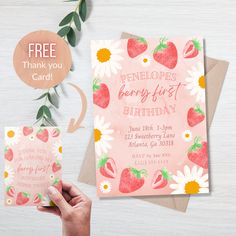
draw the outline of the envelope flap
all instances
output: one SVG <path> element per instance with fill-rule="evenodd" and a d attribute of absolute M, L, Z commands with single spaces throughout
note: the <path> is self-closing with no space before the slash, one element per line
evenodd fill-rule
<path fill-rule="evenodd" d="M 210 59 L 210 58 L 206 60 L 207 66 L 208 68 L 208 65 L 212 67 L 210 71 L 209 69 L 206 75 L 207 87 L 206 99 L 207 103 L 208 121 L 208 125 L 210 125 L 213 119 L 213 118 L 217 104 L 223 84 L 225 78 L 229 63 L 225 61 L 212 59 Z"/>

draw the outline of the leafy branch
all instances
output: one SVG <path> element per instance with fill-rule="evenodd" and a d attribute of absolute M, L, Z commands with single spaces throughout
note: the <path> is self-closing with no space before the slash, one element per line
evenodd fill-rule
<path fill-rule="evenodd" d="M 43 100 L 44 98 L 44 104 L 41 106 L 40 107 L 37 113 L 36 120 L 35 124 L 36 123 L 40 123 L 40 126 L 56 126 L 56 124 L 52 117 L 52 115 L 50 109 L 51 107 L 58 108 L 59 108 L 58 103 L 59 94 L 58 94 L 57 90 L 57 86 L 53 87 L 54 92 L 51 92 L 51 89 L 49 89 L 36 99 L 34 100 Z"/>
<path fill-rule="evenodd" d="M 81 30 L 81 21 L 85 22 L 87 14 L 87 7 L 86 0 L 69 0 L 65 2 L 74 2 L 74 1 L 78 2 L 75 9 L 64 17 L 58 25 L 62 28 L 56 33 L 72 46 L 72 48 L 76 46 L 78 41 L 77 40 L 76 33 L 80 32 Z M 57 85 L 50 89 L 49 89 L 36 99 L 34 100 L 44 100 L 44 104 L 39 107 L 36 117 L 36 120 L 35 125 L 37 122 L 41 126 L 56 126 L 56 124 L 52 117 L 52 114 L 50 110 L 52 108 L 59 108 L 58 103 L 59 105 L 59 95 L 57 91 Z M 73 70 L 73 68 L 70 69 Z"/>
<path fill-rule="evenodd" d="M 81 31 L 81 21 L 84 22 L 85 22 L 87 13 L 87 9 L 86 0 L 71 0 L 67 2 L 76 1 L 78 1 L 78 3 L 74 11 L 71 12 L 65 16 L 59 24 L 60 27 L 63 27 L 58 31 L 58 35 L 65 39 L 72 47 L 75 47 L 77 44 L 76 31 Z"/>

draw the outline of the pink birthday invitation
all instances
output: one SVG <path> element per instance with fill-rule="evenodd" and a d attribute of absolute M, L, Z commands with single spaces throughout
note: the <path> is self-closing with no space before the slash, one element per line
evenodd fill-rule
<path fill-rule="evenodd" d="M 61 176 L 62 172 L 61 167 L 62 153 L 61 132 L 58 127 L 33 127 L 23 126 L 21 127 L 5 127 L 5 143 L 4 158 L 5 162 L 4 177 L 4 184 L 5 206 L 12 206 L 35 205 L 49 206 L 53 204 L 47 196 L 47 188 L 52 185 L 61 191 Z"/>
<path fill-rule="evenodd" d="M 97 193 L 99 197 L 128 196 L 157 195 L 184 194 L 200 194 L 209 192 L 208 169 L 208 148 L 206 122 L 205 92 L 206 86 L 204 72 L 204 57 L 203 40 L 199 38 L 162 38 L 149 39 L 141 38 L 134 38 L 118 40 L 99 40 L 91 42 L 93 81 L 94 125 L 94 137 L 96 156 L 96 167 Z"/>

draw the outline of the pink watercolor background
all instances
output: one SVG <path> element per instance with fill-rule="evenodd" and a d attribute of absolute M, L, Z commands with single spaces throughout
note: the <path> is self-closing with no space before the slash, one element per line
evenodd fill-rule
<path fill-rule="evenodd" d="M 197 57 L 190 59 L 183 59 L 182 52 L 186 42 L 193 38 L 171 38 L 167 40 L 175 43 L 178 51 L 178 62 L 176 67 L 172 70 L 167 68 L 153 60 L 153 51 L 159 43 L 159 38 L 154 39 L 148 39 L 148 49 L 142 54 L 132 59 L 128 56 L 127 49 L 127 39 L 120 40 L 124 51 L 121 55 L 124 59 L 121 63 L 122 69 L 115 75 L 109 77 L 98 78 L 109 87 L 110 93 L 110 104 L 105 110 L 94 104 L 94 116 L 105 116 L 105 122 L 111 122 L 111 128 L 115 131 L 111 136 L 115 139 L 110 142 L 112 148 L 108 152 L 108 156 L 113 158 L 117 167 L 117 177 L 114 179 L 104 177 L 97 168 L 96 172 L 97 186 L 97 193 L 99 197 L 130 196 L 153 195 L 168 195 L 174 190 L 167 187 L 160 189 L 152 189 L 151 185 L 153 177 L 155 171 L 165 166 L 171 174 L 176 174 L 177 170 L 184 171 L 183 168 L 187 164 L 191 169 L 195 164 L 187 159 L 188 148 L 193 144 L 193 140 L 187 143 L 182 137 L 183 130 L 191 130 L 193 138 L 199 135 L 205 141 L 207 140 L 206 123 L 206 119 L 196 126 L 190 127 L 187 122 L 187 111 L 197 103 L 199 103 L 204 113 L 206 114 L 205 103 L 197 102 L 196 101 L 196 96 L 191 96 L 190 91 L 185 88 L 181 89 L 178 95 L 178 99 L 176 105 L 177 112 L 170 115 L 143 117 L 127 117 L 122 114 L 124 105 L 132 106 L 159 107 L 158 103 L 148 102 L 142 104 L 134 98 L 125 98 L 119 101 L 117 98 L 118 91 L 122 84 L 120 78 L 120 74 L 134 73 L 140 71 L 160 71 L 176 73 L 178 82 L 186 83 L 185 78 L 189 76 L 187 71 L 196 66 L 200 62 L 204 64 L 203 50 L 200 51 Z M 152 149 L 143 147 L 135 148 L 128 148 L 126 142 L 123 137 L 129 126 L 152 125 L 157 125 L 159 124 L 172 125 L 175 135 L 174 142 L 174 146 L 157 147 Z M 119 191 L 120 176 L 123 169 L 129 167 L 134 167 L 138 169 L 147 169 L 148 175 L 145 179 L 145 184 L 141 188 L 134 192 L 124 194 Z M 149 154 L 157 153 L 161 154 L 167 152 L 171 155 L 167 159 L 168 163 L 162 164 L 153 164 L 143 165 L 135 164 L 131 154 L 138 154 L 142 153 Z M 143 87 L 152 89 L 158 81 L 163 86 L 173 83 L 163 80 L 145 80 L 141 81 L 128 83 L 133 89 Z M 112 186 L 111 192 L 105 194 L 100 191 L 100 183 L 105 180 L 110 182 Z M 145 55 L 152 59 L 149 67 L 143 67 L 140 62 L 140 58 Z M 208 173 L 208 169 L 204 169 L 204 173 Z M 172 103 L 174 99 L 170 99 L 168 102 Z M 175 183 L 172 179 L 169 184 Z M 96 155 L 97 162 L 99 157 Z"/>
<path fill-rule="evenodd" d="M 50 200 L 47 195 L 47 190 L 49 186 L 53 185 L 56 179 L 61 180 L 62 170 L 60 169 L 55 172 L 52 167 L 55 162 L 61 163 L 61 159 L 57 157 L 54 151 L 55 145 L 61 144 L 61 130 L 57 127 L 29 127 L 33 128 L 33 132 L 26 136 L 23 133 L 23 126 L 21 127 L 10 127 L 18 130 L 20 137 L 18 143 L 11 145 L 7 145 L 5 142 L 5 147 L 11 148 L 13 152 L 13 159 L 10 161 L 5 158 L 5 167 L 8 166 L 14 170 L 14 177 L 13 182 L 9 184 L 5 184 L 5 188 L 4 192 L 5 198 L 5 205 L 8 206 L 20 205 L 16 203 L 17 194 L 21 192 L 25 192 L 29 194 L 29 201 L 25 204 L 21 204 L 29 206 L 34 205 L 40 205 L 49 206 Z M 48 141 L 44 142 L 37 137 L 37 132 L 41 129 L 46 129 L 48 132 Z M 38 169 L 37 174 L 34 170 L 30 173 L 27 171 L 19 171 L 19 166 L 33 168 L 33 170 Z M 14 196 L 9 196 L 6 191 L 7 186 L 12 186 L 15 190 Z M 42 194 L 43 200 L 39 203 L 34 203 L 34 198 L 38 193 Z M 53 135 L 54 129 L 58 129 L 60 133 L 58 136 Z M 28 150 L 32 150 L 30 156 L 28 154 L 26 155 L 24 150 Z M 46 169 L 40 171 L 41 167 Z M 6 126 L 5 130 L 9 128 Z M 10 205 L 8 201 L 12 202 Z"/>

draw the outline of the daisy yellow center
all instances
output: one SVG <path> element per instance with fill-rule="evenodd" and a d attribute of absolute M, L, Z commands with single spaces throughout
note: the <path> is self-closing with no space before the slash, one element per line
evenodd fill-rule
<path fill-rule="evenodd" d="M 103 48 L 97 51 L 97 57 L 98 61 L 102 63 L 106 62 L 110 60 L 111 53 L 109 49 L 105 48 Z"/>
<path fill-rule="evenodd" d="M 194 181 L 191 181 L 185 184 L 185 193 L 188 194 L 195 194 L 199 193 L 200 188 L 200 184 L 199 186 L 198 182 Z"/>
<path fill-rule="evenodd" d="M 94 138 L 95 142 L 99 141 L 101 138 L 102 134 L 100 130 L 98 129 L 94 129 Z"/>
<path fill-rule="evenodd" d="M 202 76 L 200 77 L 199 77 L 198 81 L 200 88 L 205 89 L 205 78 L 206 77 Z"/>
<path fill-rule="evenodd" d="M 145 57 L 143 60 L 144 63 L 147 63 L 148 61 L 147 57 L 146 59 Z"/>
<path fill-rule="evenodd" d="M 7 136 L 10 138 L 13 138 L 15 136 L 15 132 L 11 130 L 7 132 Z"/>
<path fill-rule="evenodd" d="M 4 178 L 6 179 L 9 175 L 7 171 L 4 171 Z"/>
<path fill-rule="evenodd" d="M 187 132 L 185 135 L 186 138 L 189 138 L 190 136 Z"/>
<path fill-rule="evenodd" d="M 108 185 L 106 184 L 102 187 L 106 190 L 108 189 Z"/>
<path fill-rule="evenodd" d="M 59 153 L 63 154 L 62 153 L 62 147 L 61 145 L 58 149 Z"/>

